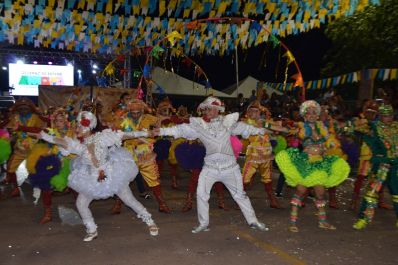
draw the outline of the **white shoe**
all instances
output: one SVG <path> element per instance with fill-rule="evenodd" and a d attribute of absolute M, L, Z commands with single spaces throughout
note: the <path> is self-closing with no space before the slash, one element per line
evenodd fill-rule
<path fill-rule="evenodd" d="M 207 227 L 209 226 L 204 226 L 200 225 L 198 226 L 193 228 L 193 230 L 191 232 L 195 234 L 201 232 L 206 232 L 211 230 Z"/>
<path fill-rule="evenodd" d="M 264 223 L 258 222 L 250 224 L 250 228 L 259 230 L 265 232 L 265 231 L 269 231 L 269 228 L 266 227 Z"/>
<path fill-rule="evenodd" d="M 159 229 L 156 224 L 153 224 L 148 226 L 149 227 L 149 231 L 151 236 L 157 236 L 159 232 Z"/>
<path fill-rule="evenodd" d="M 85 242 L 89 242 L 96 238 L 97 238 L 98 234 L 96 229 L 95 231 L 91 233 L 89 232 L 87 232 L 87 233 L 83 240 Z"/>

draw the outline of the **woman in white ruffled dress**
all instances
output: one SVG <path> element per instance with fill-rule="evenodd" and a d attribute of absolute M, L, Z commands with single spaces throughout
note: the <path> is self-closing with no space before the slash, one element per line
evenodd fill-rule
<path fill-rule="evenodd" d="M 90 112 L 82 111 L 77 118 L 77 126 L 76 133 L 77 139 L 72 139 L 68 137 L 60 138 L 51 136 L 41 131 L 40 138 L 48 142 L 59 145 L 62 155 L 68 155 L 72 153 L 78 155 L 74 160 L 71 167 L 71 172 L 68 178 L 68 185 L 73 189 L 79 193 L 76 202 L 77 208 L 85 226 L 87 234 L 84 239 L 85 242 L 91 241 L 98 236 L 97 227 L 95 223 L 91 212 L 89 206 L 92 200 L 103 199 L 116 195 L 128 206 L 134 210 L 139 218 L 148 225 L 151 236 L 158 236 L 158 229 L 151 216 L 144 206 L 135 199 L 129 187 L 129 183 L 134 180 L 139 170 L 129 152 L 121 147 L 122 139 L 141 137 L 148 137 L 148 132 L 129 132 L 113 131 L 109 129 L 93 134 L 91 129 L 95 128 L 97 121 L 95 115 Z"/>

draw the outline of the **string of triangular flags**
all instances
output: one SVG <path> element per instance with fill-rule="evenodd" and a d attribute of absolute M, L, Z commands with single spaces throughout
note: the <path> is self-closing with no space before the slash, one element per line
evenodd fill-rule
<path fill-rule="evenodd" d="M 398 79 L 398 68 L 387 68 L 385 69 L 367 69 L 363 70 L 332 77 L 316 80 L 305 81 L 305 86 L 306 90 L 319 90 L 326 89 L 340 85 L 358 82 L 363 79 L 364 80 L 383 80 L 381 81 L 390 80 L 394 80 Z M 281 91 L 292 91 L 296 89 L 302 89 L 297 82 L 291 83 L 279 83 L 265 82 L 262 84 L 266 87 L 270 87 L 276 90 Z M 291 78 L 295 79 L 294 77 Z"/>
<path fill-rule="evenodd" d="M 368 5 L 380 5 L 380 0 L 292 0 L 288 1 L 272 0 L 250 0 L 246 1 L 232 0 L 107 0 L 40 0 L 36 1 L 28 0 L 3 0 L 0 4 L 0 42 L 7 42 L 13 45 L 32 45 L 37 48 L 41 47 L 82 52 L 122 54 L 125 49 L 130 49 L 134 46 L 154 46 L 162 37 L 177 30 L 184 38 L 177 41 L 177 47 L 182 46 L 185 50 L 185 54 L 227 54 L 234 50 L 237 45 L 246 48 L 257 45 L 268 40 L 269 34 L 260 29 L 264 26 L 270 34 L 282 37 L 308 31 L 314 28 L 319 28 L 321 24 L 342 16 L 348 16 L 362 10 Z M 247 22 L 240 24 L 217 24 L 216 20 L 211 23 L 190 23 L 199 18 L 220 18 L 222 17 L 236 17 L 255 18 L 256 22 Z"/>

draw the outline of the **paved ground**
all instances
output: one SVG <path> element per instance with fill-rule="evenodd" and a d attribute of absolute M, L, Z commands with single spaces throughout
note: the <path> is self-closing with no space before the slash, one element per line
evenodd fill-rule
<path fill-rule="evenodd" d="M 215 194 L 211 199 L 211 231 L 192 235 L 191 229 L 197 222 L 195 209 L 187 213 L 180 212 L 185 196 L 185 191 L 188 181 L 188 173 L 181 173 L 181 190 L 175 191 L 170 189 L 170 180 L 166 177 L 168 172 L 163 172 L 164 195 L 174 212 L 168 215 L 157 212 L 157 205 L 154 199 L 146 200 L 139 198 L 152 214 L 160 229 L 159 237 L 150 237 L 145 225 L 139 221 L 131 211 L 124 207 L 121 215 L 113 216 L 109 214 L 113 199 L 96 201 L 90 205 L 99 228 L 99 237 L 91 243 L 85 243 L 81 240 L 85 234 L 83 226 L 66 224 L 55 212 L 53 222 L 43 225 L 38 224 L 43 211 L 41 204 L 33 206 L 32 189 L 28 184 L 23 185 L 24 196 L 20 198 L 5 198 L 9 187 L 2 187 L 2 198 L 0 202 L 0 264 L 28 264 L 32 265 L 41 264 L 86 264 L 105 265 L 134 264 L 196 264 L 226 264 L 231 265 L 254 264 L 336 264 L 398 264 L 398 231 L 395 227 L 394 211 L 378 210 L 374 224 L 364 231 L 356 231 L 351 228 L 356 215 L 347 209 L 352 182 L 348 181 L 338 190 L 342 208 L 338 210 L 328 210 L 330 221 L 339 228 L 335 231 L 325 231 L 318 228 L 314 205 L 308 199 L 307 206 L 299 212 L 300 233 L 292 233 L 287 230 L 289 215 L 288 205 L 292 190 L 287 189 L 281 203 L 287 208 L 280 210 L 270 209 L 266 204 L 265 195 L 261 184 L 256 180 L 252 189 L 248 192 L 259 219 L 269 226 L 270 232 L 259 232 L 251 229 L 246 225 L 240 211 L 233 209 L 226 211 L 217 208 Z M 71 194 L 54 197 L 53 208 L 56 213 L 58 206 L 74 209 L 74 200 Z M 227 194 L 227 205 L 233 208 L 232 199 Z"/>

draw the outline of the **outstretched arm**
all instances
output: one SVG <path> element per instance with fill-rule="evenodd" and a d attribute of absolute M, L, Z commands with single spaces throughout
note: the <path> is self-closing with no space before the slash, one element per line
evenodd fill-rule
<path fill-rule="evenodd" d="M 162 136 L 171 136 L 175 138 L 185 138 L 189 140 L 194 140 L 198 138 L 199 136 L 197 132 L 188 124 L 182 124 L 176 126 L 164 128 L 160 128 L 159 134 L 157 135 Z"/>
<path fill-rule="evenodd" d="M 264 128 L 259 128 L 248 124 L 243 122 L 237 122 L 231 127 L 232 129 L 231 134 L 234 135 L 242 135 L 243 138 L 247 138 L 251 135 L 263 135 L 266 133 L 270 133 L 272 132 Z"/>
<path fill-rule="evenodd" d="M 131 132 L 123 132 L 122 139 L 124 140 L 128 139 L 144 137 L 144 138 L 148 137 L 152 137 L 152 133 L 151 132 L 143 131 L 135 131 Z"/>
<path fill-rule="evenodd" d="M 38 138 L 50 143 L 55 144 L 65 149 L 68 149 L 68 145 L 67 141 L 63 138 L 62 137 L 58 137 L 52 136 L 43 131 L 42 131 L 38 134 Z"/>

